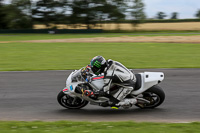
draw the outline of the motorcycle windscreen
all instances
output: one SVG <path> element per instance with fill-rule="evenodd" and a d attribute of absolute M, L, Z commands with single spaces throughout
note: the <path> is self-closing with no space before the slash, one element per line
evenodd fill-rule
<path fill-rule="evenodd" d="M 72 82 L 84 81 L 83 77 L 81 75 L 81 70 L 82 69 L 76 71 L 76 73 L 75 71 L 71 77 Z"/>

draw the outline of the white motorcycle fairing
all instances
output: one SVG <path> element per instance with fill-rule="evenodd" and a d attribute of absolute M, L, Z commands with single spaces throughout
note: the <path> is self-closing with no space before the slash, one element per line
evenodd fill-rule
<path fill-rule="evenodd" d="M 102 103 L 108 101 L 109 101 L 109 99 L 105 97 L 100 97 L 96 100 L 93 99 L 87 96 L 83 95 L 80 94 L 75 92 L 75 89 L 78 84 L 87 82 L 81 75 L 81 68 L 80 70 L 76 70 L 72 72 L 69 76 L 66 81 L 66 86 L 63 90 L 64 93 L 71 96 L 72 97 L 78 97 L 82 99 L 86 100 L 92 103 L 93 104 L 97 104 Z M 137 95 L 141 94 L 153 86 L 159 84 L 164 78 L 164 73 L 160 72 L 146 72 L 142 73 L 136 74 L 140 76 L 141 80 L 135 79 L 139 81 L 136 82 L 140 82 L 140 88 L 136 88 L 136 91 L 135 89 L 130 93 L 133 95 L 137 97 Z M 91 87 L 92 85 L 93 90 L 97 91 L 102 88 L 103 88 L 104 83 L 103 78 L 96 78 L 99 80 L 94 80 L 89 83 L 90 85 Z M 95 77 L 100 77 L 103 75 L 97 76 L 93 75 L 93 79 Z"/>
<path fill-rule="evenodd" d="M 131 94 L 136 95 L 138 95 L 142 93 L 153 86 L 158 84 L 162 81 L 164 80 L 164 73 L 160 72 L 145 72 L 143 73 L 139 73 L 139 74 L 141 77 L 141 81 L 135 81 L 137 82 L 141 82 L 140 85 L 141 87 L 140 88 L 136 88 L 137 90 L 134 89 L 131 93 Z M 138 80 L 137 78 L 136 80 Z"/>
<path fill-rule="evenodd" d="M 81 77 L 76 77 L 80 79 L 76 81 L 78 82 L 73 82 L 72 77 L 75 77 L 80 75 L 76 75 L 80 73 L 80 70 L 76 70 L 72 72 L 69 76 L 66 81 L 66 86 L 63 90 L 64 93 L 71 96 L 72 97 L 79 97 L 85 100 L 92 102 L 93 104 L 96 103 L 101 103 L 109 100 L 108 98 L 102 97 L 97 100 L 91 99 L 90 97 L 83 95 L 80 94 L 75 92 L 75 89 L 77 85 L 83 83 L 88 82 L 86 81 Z M 101 80 L 98 79 L 98 82 L 97 79 L 95 82 L 95 80 L 90 83 L 91 86 L 93 86 L 93 89 L 97 91 L 100 89 L 96 87 L 101 87 L 102 89 L 103 85 L 103 79 L 99 79 Z M 93 76 L 93 78 L 96 77 L 102 77 L 100 76 Z"/>

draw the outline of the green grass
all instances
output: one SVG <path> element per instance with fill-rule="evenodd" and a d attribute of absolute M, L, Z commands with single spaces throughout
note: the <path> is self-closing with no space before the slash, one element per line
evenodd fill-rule
<path fill-rule="evenodd" d="M 0 41 L 17 41 L 34 40 L 38 40 L 55 39 L 60 39 L 77 38 L 85 38 L 102 37 L 111 37 L 128 36 L 176 36 L 174 35 L 181 36 L 187 36 L 196 35 L 200 35 L 200 34 L 200 32 L 196 31 L 195 32 L 187 31 L 168 31 L 152 32 L 142 31 L 144 32 L 138 31 L 137 32 L 129 33 L 102 33 L 84 34 L 0 34 Z M 191 34 L 193 33 L 199 33 L 199 34 Z M 169 33 L 173 33 L 174 34 L 171 34 Z"/>
<path fill-rule="evenodd" d="M 200 68 L 200 44 L 187 44 L 165 43 L 0 43 L 0 71 L 28 70 L 55 70 L 76 69 L 80 68 L 88 64 L 93 57 L 97 55 L 103 55 L 106 59 L 110 58 L 116 60 L 120 62 L 129 68 Z"/>
<path fill-rule="evenodd" d="M 146 123 L 148 122 L 142 123 L 137 123 L 129 121 L 127 122 L 71 122 L 67 121 L 49 122 L 38 122 L 40 121 L 32 122 L 2 122 L 1 120 L 0 125 L 0 132 L 3 133 L 41 133 L 45 132 L 50 133 L 199 133 L 200 129 L 200 123 L 197 122 L 193 123 Z"/>
<path fill-rule="evenodd" d="M 117 34 L 0 34 L 0 41 L 15 41 L 32 40 L 38 40 L 55 39 L 61 39 L 78 38 L 84 38 L 101 37 L 112 37 L 121 36 Z"/>

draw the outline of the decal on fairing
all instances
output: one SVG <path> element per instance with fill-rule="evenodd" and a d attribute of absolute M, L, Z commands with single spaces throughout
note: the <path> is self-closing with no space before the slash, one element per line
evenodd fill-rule
<path fill-rule="evenodd" d="M 70 88 L 71 92 L 73 90 L 73 86 L 71 84 Z"/>
<path fill-rule="evenodd" d="M 63 92 L 68 91 L 68 89 L 63 89 Z"/>
<path fill-rule="evenodd" d="M 95 77 L 91 79 L 94 80 L 105 78 L 103 77 L 105 76 L 100 76 L 102 77 Z"/>
<path fill-rule="evenodd" d="M 89 81 L 86 77 L 86 82 L 90 82 Z"/>

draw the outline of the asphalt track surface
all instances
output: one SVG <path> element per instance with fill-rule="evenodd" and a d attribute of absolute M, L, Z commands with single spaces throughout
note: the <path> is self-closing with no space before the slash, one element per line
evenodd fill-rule
<path fill-rule="evenodd" d="M 50 121 L 61 120 L 96 121 L 125 121 L 129 120 L 136 121 L 167 122 L 183 122 L 200 121 L 200 69 L 138 69 L 134 72 L 153 71 L 161 71 L 165 73 L 165 79 L 160 85 L 164 90 L 166 94 L 166 99 L 164 103 L 157 108 L 153 109 L 140 109 L 135 106 L 128 110 L 120 109 L 117 110 L 109 108 L 110 107 L 105 108 L 88 104 L 87 106 L 82 109 L 76 110 L 72 110 L 66 109 L 62 107 L 58 104 L 56 99 L 57 95 L 65 86 L 65 81 L 67 77 L 71 71 L 43 71 L 21 72 L 0 72 L 0 120 L 10 120 L 31 121 L 35 120 Z"/>

